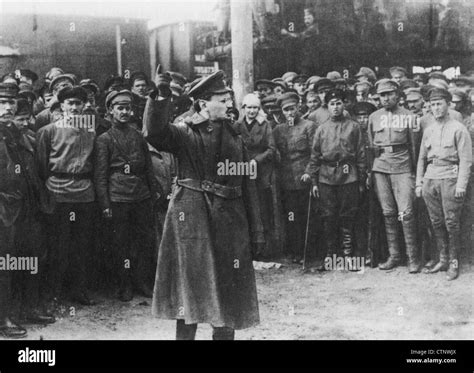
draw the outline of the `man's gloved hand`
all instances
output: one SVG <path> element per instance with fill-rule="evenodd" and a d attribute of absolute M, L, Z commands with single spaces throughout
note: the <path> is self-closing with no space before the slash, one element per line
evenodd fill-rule
<path fill-rule="evenodd" d="M 170 85 L 172 79 L 169 73 L 162 73 L 161 70 L 161 65 L 158 65 L 157 69 L 156 69 L 154 82 L 158 90 L 158 95 L 163 98 L 166 98 L 171 96 L 171 92 Z"/>

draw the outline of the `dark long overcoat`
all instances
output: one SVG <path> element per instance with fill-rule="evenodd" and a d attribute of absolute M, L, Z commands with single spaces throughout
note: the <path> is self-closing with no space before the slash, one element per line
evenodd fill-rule
<path fill-rule="evenodd" d="M 176 156 L 179 164 L 177 185 L 173 192 L 164 225 L 163 238 L 159 249 L 152 310 L 154 315 L 167 319 L 184 319 L 186 323 L 208 323 L 217 327 L 225 326 L 237 329 L 247 328 L 257 324 L 259 320 L 256 286 L 251 253 L 251 242 L 264 242 L 255 183 L 248 176 L 218 175 L 218 163 L 226 159 L 232 162 L 247 161 L 248 157 L 241 137 L 230 124 L 224 121 L 214 122 L 207 120 L 197 113 L 173 125 L 169 124 L 170 112 L 170 99 L 157 101 L 152 94 L 148 100 L 144 116 L 144 134 L 148 142 L 158 150 L 170 152 Z M 225 198 L 200 190 L 198 182 L 205 180 L 243 190 L 241 197 Z"/>

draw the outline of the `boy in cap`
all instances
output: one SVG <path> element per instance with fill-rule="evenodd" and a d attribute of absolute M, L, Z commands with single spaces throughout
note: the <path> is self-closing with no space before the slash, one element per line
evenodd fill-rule
<path fill-rule="evenodd" d="M 157 185 L 155 180 L 148 146 L 141 133 L 130 125 L 131 111 L 133 96 L 129 90 L 111 91 L 106 98 L 106 106 L 112 119 L 112 126 L 108 131 L 97 138 L 94 165 L 94 180 L 98 201 L 104 218 L 111 220 L 113 226 L 114 246 L 117 251 L 116 256 L 117 269 L 119 280 L 119 298 L 123 301 L 130 301 L 133 297 L 132 279 L 134 280 L 136 289 L 145 296 L 151 298 L 152 292 L 148 283 L 151 269 L 150 263 L 153 256 L 154 237 L 153 232 L 153 203 L 157 198 Z"/>
<path fill-rule="evenodd" d="M 332 89 L 326 94 L 325 99 L 330 115 L 330 119 L 317 128 L 311 150 L 311 158 L 306 168 L 304 177 L 310 176 L 312 183 L 312 196 L 319 198 L 321 214 L 327 246 L 326 256 L 332 259 L 332 255 L 337 255 L 339 238 L 338 227 L 342 230 L 343 256 L 349 259 L 353 254 L 353 237 L 354 221 L 358 208 L 359 196 L 365 189 L 366 167 L 366 158 L 362 134 L 358 124 L 351 119 L 345 118 L 343 114 L 345 94 L 341 89 Z"/>
<path fill-rule="evenodd" d="M 259 320 L 257 296 L 251 248 L 257 253 L 263 248 L 264 240 L 257 193 L 254 181 L 243 168 L 238 174 L 232 166 L 239 162 L 246 164 L 250 161 L 242 139 L 233 126 L 230 113 L 234 108 L 230 89 L 225 85 L 223 72 L 219 71 L 199 81 L 188 93 L 194 99 L 195 113 L 174 125 L 169 124 L 170 106 L 169 83 L 158 72 L 155 80 L 158 90 L 149 95 L 144 119 L 146 140 L 157 150 L 170 152 L 176 155 L 179 165 L 178 179 L 171 197 L 158 256 L 152 311 L 157 317 L 177 320 L 176 339 L 194 339 L 198 323 L 210 323 L 213 327 L 213 339 L 234 339 L 234 331 L 257 325 Z M 226 163 L 230 168 L 223 167 Z"/>
<path fill-rule="evenodd" d="M 409 273 L 415 273 L 419 272 L 417 235 L 414 206 L 414 172 L 416 161 L 416 148 L 419 131 L 416 127 L 416 118 L 407 110 L 399 106 L 399 85 L 394 81 L 387 79 L 382 79 L 376 83 L 376 90 L 380 95 L 383 107 L 370 115 L 369 120 L 369 140 L 374 152 L 374 160 L 371 172 L 374 179 L 375 189 L 383 212 L 388 246 L 390 255 L 387 261 L 379 265 L 379 269 L 388 270 L 398 266 L 402 261 L 400 245 L 398 239 L 398 221 L 402 222 L 404 238 L 409 261 L 408 266 Z"/>
<path fill-rule="evenodd" d="M 450 118 L 448 111 L 449 103 L 451 99 L 450 93 L 444 89 L 433 89 L 430 93 L 430 100 L 434 121 L 424 132 L 417 166 L 416 185 L 416 196 L 423 197 L 426 203 L 434 230 L 436 241 L 440 256 L 439 262 L 427 272 L 432 273 L 440 271 L 447 271 L 447 280 L 453 280 L 458 277 L 459 269 L 458 257 L 461 245 L 460 222 L 461 212 L 469 180 L 472 162 L 472 145 L 469 133 L 463 124 Z"/>
<path fill-rule="evenodd" d="M 288 217 L 286 226 L 287 236 L 287 247 L 294 263 L 302 263 L 308 207 L 309 190 L 311 178 L 305 174 L 305 169 L 310 159 L 313 138 L 316 128 L 313 122 L 301 118 L 298 110 L 299 96 L 293 92 L 289 92 L 282 95 L 277 102 L 285 117 L 285 123 L 278 125 L 274 130 L 275 143 L 281 159 L 278 166 L 279 172 L 279 179 L 282 192 L 283 206 L 286 218 Z"/>
<path fill-rule="evenodd" d="M 63 114 L 62 118 L 39 129 L 37 133 L 37 165 L 40 177 L 45 184 L 50 196 L 51 204 L 45 208 L 50 220 L 49 224 L 51 240 L 54 244 L 49 258 L 50 278 L 53 289 L 53 295 L 57 300 L 61 295 L 62 287 L 66 273 L 70 272 L 72 280 L 71 296 L 73 300 L 85 305 L 92 305 L 96 303 L 88 296 L 86 281 L 88 277 L 88 251 L 92 244 L 91 239 L 94 235 L 96 210 L 94 186 L 93 181 L 93 152 L 96 133 L 94 124 L 90 118 L 81 114 L 87 98 L 87 92 L 81 87 L 77 86 L 71 87 L 67 86 L 59 91 L 58 100 Z"/>

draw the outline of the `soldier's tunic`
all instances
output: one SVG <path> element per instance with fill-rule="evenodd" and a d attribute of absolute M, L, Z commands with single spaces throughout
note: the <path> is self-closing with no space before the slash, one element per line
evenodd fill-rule
<path fill-rule="evenodd" d="M 316 127 L 314 123 L 310 121 L 302 119 L 297 116 L 292 127 L 287 123 L 280 124 L 274 130 L 274 136 L 276 145 L 280 158 L 280 162 L 278 166 L 278 178 L 280 182 L 282 194 L 284 213 L 284 220 L 286 221 L 288 246 L 291 248 L 291 253 L 296 257 L 301 256 L 303 252 L 308 205 L 309 191 L 309 185 L 306 185 L 300 180 L 305 171 L 311 156 L 311 148 Z"/>
<path fill-rule="evenodd" d="M 457 260 L 460 244 L 460 219 L 463 200 L 455 198 L 455 189 L 467 190 L 472 164 L 472 142 L 468 131 L 463 124 L 450 118 L 449 114 L 442 122 L 435 121 L 424 131 L 417 168 L 416 186 L 423 186 L 423 197 L 426 203 L 432 224 L 437 237 L 444 237 L 437 242 L 449 241 L 449 260 Z M 448 253 L 443 253 L 443 247 L 440 247 L 440 258 Z"/>
<path fill-rule="evenodd" d="M 312 146 L 311 159 L 305 171 L 311 176 L 313 185 L 319 185 L 321 215 L 326 222 L 326 231 L 330 252 L 336 252 L 335 242 L 339 222 L 348 240 L 351 239 L 354 220 L 358 208 L 359 192 L 359 183 L 364 183 L 366 178 L 366 158 L 363 139 L 358 123 L 342 116 L 338 118 L 331 118 L 317 129 Z M 349 241 L 346 249 L 349 250 Z"/>
<path fill-rule="evenodd" d="M 176 125 L 169 125 L 171 104 L 169 99 L 156 101 L 153 93 L 148 100 L 144 119 L 146 140 L 157 150 L 171 152 L 177 157 L 179 167 L 177 184 L 173 191 L 165 221 L 162 241 L 159 250 L 153 302 L 153 314 L 161 318 L 184 320 L 186 324 L 208 323 L 215 327 L 229 327 L 235 329 L 243 329 L 258 324 L 259 318 L 256 288 L 250 243 L 264 242 L 255 182 L 247 176 L 217 174 L 218 162 L 225 159 L 234 162 L 245 162 L 249 160 L 242 138 L 235 131 L 228 121 L 209 121 L 197 113 L 186 121 Z M 221 153 L 217 160 L 216 153 Z"/>

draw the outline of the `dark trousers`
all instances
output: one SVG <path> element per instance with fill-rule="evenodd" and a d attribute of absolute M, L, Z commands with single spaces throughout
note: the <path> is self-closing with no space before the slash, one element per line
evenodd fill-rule
<path fill-rule="evenodd" d="M 0 270 L 0 321 L 9 315 L 12 307 L 11 280 L 11 275 L 12 271 L 6 270 Z M 6 258 L 7 254 L 11 255 L 9 256 L 15 255 L 14 246 L 14 234 L 15 230 L 14 226 L 9 227 L 5 227 L 0 224 L 0 257 Z"/>
<path fill-rule="evenodd" d="M 114 244 L 116 252 L 116 266 L 120 279 L 120 287 L 131 286 L 132 278 L 136 285 L 148 284 L 150 278 L 150 274 L 156 264 L 153 260 L 155 243 L 154 240 L 154 220 L 153 209 L 151 199 L 147 199 L 139 202 L 112 202 L 111 206 L 112 212 L 113 236 Z"/>
<path fill-rule="evenodd" d="M 284 220 L 286 223 L 286 233 L 288 254 L 291 254 L 296 257 L 303 257 L 307 218 L 309 198 L 309 189 L 305 189 L 303 190 L 286 190 L 282 191 L 284 215 Z"/>
<path fill-rule="evenodd" d="M 95 201 L 87 203 L 57 203 L 50 220 L 51 228 L 54 240 L 52 249 L 48 255 L 48 260 L 49 282 L 52 287 L 54 296 L 60 296 L 66 275 L 68 273 L 71 281 L 71 289 L 74 294 L 78 294 L 86 291 L 86 283 L 89 271 L 87 269 L 89 251 L 93 243 L 97 209 Z"/>
<path fill-rule="evenodd" d="M 272 225 L 272 192 L 271 188 L 259 188 L 257 191 L 258 193 L 260 209 L 260 214 L 263 227 L 266 246 L 264 252 L 264 256 L 269 257 L 275 254 L 272 250 L 274 246 L 273 244 Z"/>

